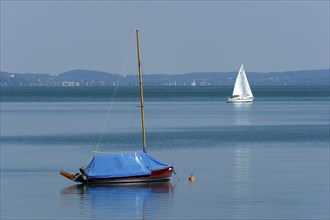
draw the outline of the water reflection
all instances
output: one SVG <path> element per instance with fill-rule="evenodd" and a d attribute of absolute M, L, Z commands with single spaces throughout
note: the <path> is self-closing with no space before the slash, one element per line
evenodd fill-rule
<path fill-rule="evenodd" d="M 93 186 L 77 185 L 65 188 L 61 190 L 62 204 L 67 207 L 70 203 L 78 203 L 80 212 L 85 212 L 85 216 L 88 215 L 93 218 L 129 219 L 167 218 L 168 219 L 171 202 L 171 195 L 174 188 L 170 182 L 166 182 L 162 183 L 154 183 L 130 185 L 97 185 Z"/>
<path fill-rule="evenodd" d="M 233 112 L 234 120 L 235 125 L 251 125 L 251 115 L 250 115 L 252 107 L 252 102 L 250 103 L 232 103 L 233 108 Z"/>
<path fill-rule="evenodd" d="M 234 173 L 234 178 L 233 182 L 234 184 L 233 188 L 234 196 L 234 200 L 236 205 L 235 212 L 235 217 L 240 219 L 245 217 L 246 216 L 249 209 L 250 204 L 249 200 L 250 196 L 250 174 L 251 164 L 250 157 L 251 159 L 250 153 L 250 149 L 244 148 L 239 148 L 234 150 Z"/>

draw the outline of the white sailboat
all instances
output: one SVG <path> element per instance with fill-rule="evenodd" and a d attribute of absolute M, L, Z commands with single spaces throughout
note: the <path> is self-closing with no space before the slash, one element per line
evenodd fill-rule
<path fill-rule="evenodd" d="M 237 103 L 252 102 L 254 99 L 253 95 L 246 76 L 244 69 L 243 64 L 242 64 L 238 73 L 233 91 L 232 96 L 230 97 L 228 97 L 228 103 Z"/>

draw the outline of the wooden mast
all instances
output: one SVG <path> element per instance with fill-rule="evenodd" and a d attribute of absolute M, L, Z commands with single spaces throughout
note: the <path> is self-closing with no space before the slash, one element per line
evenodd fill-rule
<path fill-rule="evenodd" d="M 144 111 L 144 102 L 143 93 L 142 76 L 142 70 L 140 54 L 140 46 L 138 33 L 138 29 L 136 27 L 136 34 L 137 48 L 138 62 L 139 80 L 140 95 L 141 109 L 142 132 L 143 148 L 143 152 L 146 152 L 147 143 L 146 142 L 146 132 L 145 128 Z"/>

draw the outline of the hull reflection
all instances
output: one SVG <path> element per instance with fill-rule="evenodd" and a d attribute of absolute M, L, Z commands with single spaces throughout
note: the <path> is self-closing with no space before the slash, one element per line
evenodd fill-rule
<path fill-rule="evenodd" d="M 102 218 L 125 219 L 161 218 L 168 218 L 171 204 L 171 195 L 174 188 L 170 182 L 161 182 L 157 183 L 130 184 L 102 185 L 74 185 L 61 190 L 62 203 L 79 203 L 84 212 L 88 211 L 92 217 Z"/>

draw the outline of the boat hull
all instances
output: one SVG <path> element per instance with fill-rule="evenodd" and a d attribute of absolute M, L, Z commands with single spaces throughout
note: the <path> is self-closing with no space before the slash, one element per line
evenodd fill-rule
<path fill-rule="evenodd" d="M 81 178 L 81 176 L 79 173 L 75 175 L 73 174 L 68 173 L 64 171 L 61 171 L 60 174 L 65 177 L 76 182 L 79 182 L 85 184 L 121 184 L 138 183 L 159 182 L 165 182 L 170 180 L 174 171 L 173 167 L 171 166 L 172 167 L 167 167 L 162 169 L 156 170 L 151 171 L 151 175 L 133 176 L 126 177 L 106 178 Z"/>
<path fill-rule="evenodd" d="M 254 98 L 252 97 L 237 97 L 233 98 L 228 98 L 227 102 L 230 103 L 242 103 L 253 102 Z"/>
<path fill-rule="evenodd" d="M 83 182 L 78 180 L 78 182 L 81 182 L 85 184 L 116 184 L 121 183 L 119 184 L 126 183 L 138 183 L 155 182 L 168 181 L 171 179 L 173 171 L 173 167 L 165 167 L 167 168 L 157 170 L 153 170 L 150 175 L 136 176 L 123 177 L 111 178 L 87 178 L 87 182 Z"/>
<path fill-rule="evenodd" d="M 173 167 L 168 167 L 166 168 L 152 171 L 150 175 L 138 176 L 125 177 L 115 178 L 88 178 L 87 181 L 88 184 L 106 184 L 125 183 L 139 183 L 152 182 L 165 181 L 169 181 L 171 178 L 173 171 Z"/>

